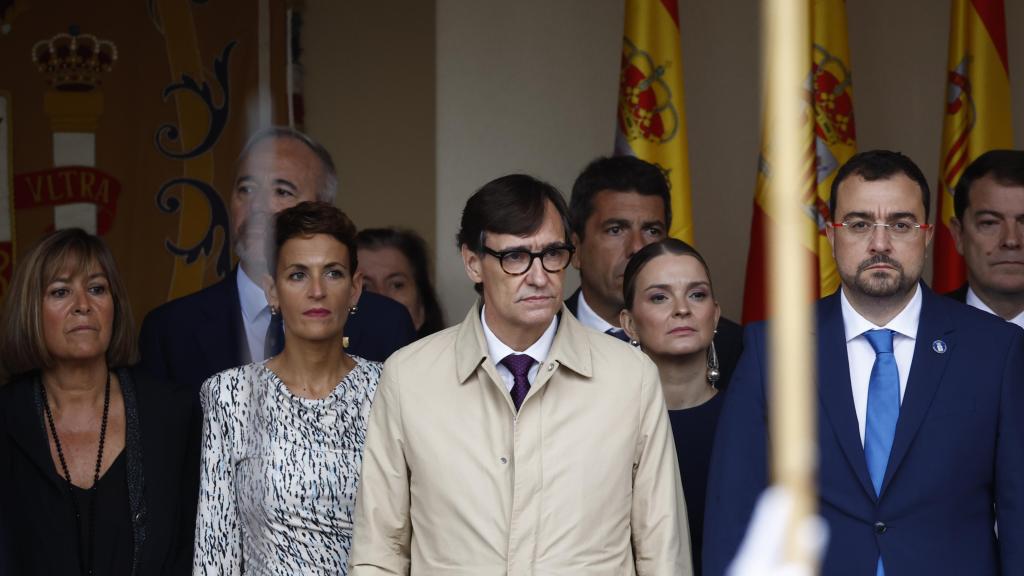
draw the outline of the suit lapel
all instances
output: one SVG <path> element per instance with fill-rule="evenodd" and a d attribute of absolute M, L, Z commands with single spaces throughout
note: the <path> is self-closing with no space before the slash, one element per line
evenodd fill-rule
<path fill-rule="evenodd" d="M 955 349 L 955 336 L 952 325 L 938 297 L 921 284 L 923 300 L 912 363 L 903 401 L 901 405 L 893 444 L 882 485 L 883 493 L 905 456 L 931 405 L 945 370 L 949 354 L 936 352 L 933 348 L 935 341 L 944 341 L 947 350 Z"/>
<path fill-rule="evenodd" d="M 850 379 L 844 324 L 838 292 L 820 301 L 818 309 L 818 351 L 819 393 L 824 415 L 831 425 L 840 446 L 865 491 L 874 499 L 875 493 L 867 468 L 863 447 L 860 438 Z"/>
<path fill-rule="evenodd" d="M 225 369 L 245 364 L 251 361 L 241 314 L 241 305 L 237 287 L 237 268 L 215 286 L 215 290 L 203 304 L 205 322 L 197 334 L 202 349 L 208 363 L 214 369 L 211 375 Z"/>

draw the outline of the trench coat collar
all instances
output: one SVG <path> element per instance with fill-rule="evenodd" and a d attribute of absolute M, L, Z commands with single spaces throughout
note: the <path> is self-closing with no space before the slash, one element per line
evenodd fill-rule
<path fill-rule="evenodd" d="M 545 362 L 564 366 L 582 376 L 588 378 L 593 375 L 593 364 L 589 342 L 588 329 L 582 326 L 563 304 L 562 309 L 559 313 L 559 323 L 551 349 Z M 459 383 L 464 383 L 489 356 L 480 316 L 482 303 L 478 300 L 470 310 L 458 329 L 456 338 L 455 355 L 456 373 Z M 491 359 L 492 364 L 501 359 Z"/>

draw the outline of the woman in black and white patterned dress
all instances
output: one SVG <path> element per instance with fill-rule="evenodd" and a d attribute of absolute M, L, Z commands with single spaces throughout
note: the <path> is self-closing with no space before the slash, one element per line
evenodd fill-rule
<path fill-rule="evenodd" d="M 224 371 L 205 381 L 202 391 L 204 418 L 201 484 L 195 543 L 194 574 L 254 574 L 259 575 L 346 574 L 352 534 L 352 520 L 368 417 L 382 365 L 345 354 L 342 344 L 343 326 L 362 289 L 356 261 L 355 227 L 341 211 L 326 203 L 306 202 L 280 212 L 276 220 L 275 243 L 270 260 L 273 277 L 267 289 L 269 304 L 282 321 L 287 335 L 283 351 L 269 360 Z"/>

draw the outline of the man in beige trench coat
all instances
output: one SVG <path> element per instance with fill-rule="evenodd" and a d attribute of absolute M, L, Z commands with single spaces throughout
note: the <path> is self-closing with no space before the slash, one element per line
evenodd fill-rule
<path fill-rule="evenodd" d="M 374 403 L 362 467 L 350 571 L 351 575 L 408 574 L 478 576 L 507 575 L 687 575 L 692 574 L 685 507 L 673 443 L 656 367 L 643 353 L 620 341 L 582 327 L 562 306 L 562 282 L 574 248 L 569 243 L 565 201 L 556 189 L 529 176 L 511 174 L 488 183 L 467 200 L 458 237 L 465 268 L 482 297 L 462 323 L 405 347 L 387 361 Z"/>

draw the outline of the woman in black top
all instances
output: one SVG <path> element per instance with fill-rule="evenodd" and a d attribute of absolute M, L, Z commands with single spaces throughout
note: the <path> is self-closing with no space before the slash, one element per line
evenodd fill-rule
<path fill-rule="evenodd" d="M 704 503 L 712 442 L 722 403 L 716 384 L 721 376 L 712 340 L 721 311 L 714 298 L 709 270 L 702 256 L 694 248 L 679 240 L 670 238 L 646 246 L 632 256 L 625 270 L 623 284 L 625 308 L 620 315 L 620 323 L 635 344 L 641 346 L 657 365 L 673 431 L 687 508 L 695 574 L 700 574 Z"/>
<path fill-rule="evenodd" d="M 0 549 L 7 552 L 6 564 L 17 574 L 95 574 L 110 575 L 189 574 L 198 476 L 198 424 L 189 390 L 147 381 L 128 366 L 135 356 L 135 336 L 128 299 L 110 253 L 101 240 L 76 228 L 49 234 L 22 259 L 10 286 L 0 327 L 0 363 L 11 381 L 0 390 L 0 508 L 3 512 Z"/>

